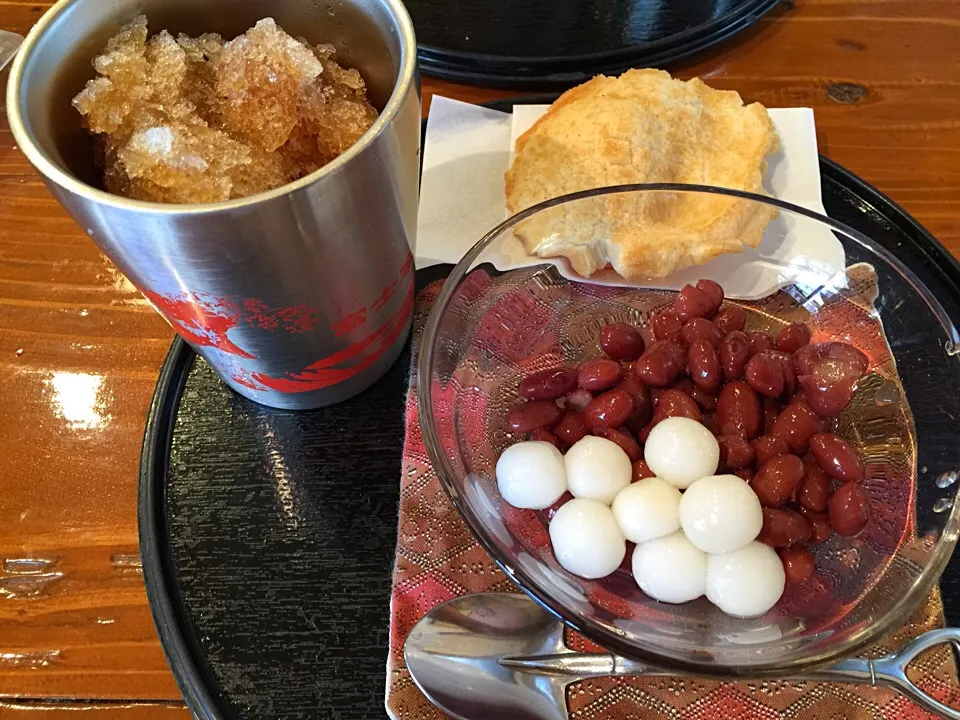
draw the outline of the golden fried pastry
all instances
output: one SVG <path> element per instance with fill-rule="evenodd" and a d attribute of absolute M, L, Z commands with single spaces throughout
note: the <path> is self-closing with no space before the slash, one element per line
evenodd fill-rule
<path fill-rule="evenodd" d="M 776 131 L 764 107 L 756 103 L 745 106 L 737 92 L 714 90 L 696 78 L 687 82 L 672 79 L 666 71 L 631 70 L 616 78 L 600 76 L 563 94 L 540 120 L 516 141 L 515 158 L 505 177 L 507 207 L 513 213 L 566 193 L 610 185 L 661 182 L 710 185 L 761 193 L 767 157 L 780 146 Z M 720 254 L 758 246 L 765 228 L 777 212 L 759 204 L 720 195 L 649 193 L 626 193 L 569 203 L 529 218 L 515 229 L 530 254 L 542 257 L 567 257 L 576 271 L 586 277 L 609 264 L 626 279 L 663 277 L 691 265 L 702 264 Z"/>

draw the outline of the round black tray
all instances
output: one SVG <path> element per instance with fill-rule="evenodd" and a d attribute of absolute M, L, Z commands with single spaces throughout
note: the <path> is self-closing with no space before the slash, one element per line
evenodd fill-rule
<path fill-rule="evenodd" d="M 385 377 L 363 394 L 337 406 L 309 412 L 276 411 L 249 402 L 226 388 L 183 341 L 176 340 L 162 369 L 147 424 L 142 455 L 139 495 L 140 544 L 147 594 L 164 650 L 189 707 L 198 718 L 370 718 L 383 716 L 391 574 L 394 559 L 404 403 L 409 367 L 408 348 Z M 956 324 L 960 322 L 960 265 L 936 240 L 887 197 L 828 159 L 821 158 L 823 197 L 829 215 L 867 234 L 901 259 L 932 289 Z M 960 626 L 960 560 L 956 558 L 940 581 L 948 624 Z M 447 274 L 449 265 L 417 272 L 418 288 Z"/>
<path fill-rule="evenodd" d="M 618 73 L 630 67 L 665 67 L 722 42 L 751 26 L 780 0 L 562 0 L 521 3 L 510 0 L 490 0 L 452 4 L 443 0 L 406 0 L 417 33 L 420 64 L 425 74 L 462 83 L 518 88 L 555 88 L 573 86 L 601 73 Z"/>

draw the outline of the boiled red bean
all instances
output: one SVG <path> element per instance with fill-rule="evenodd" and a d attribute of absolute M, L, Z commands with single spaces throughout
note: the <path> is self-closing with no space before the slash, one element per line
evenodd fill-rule
<path fill-rule="evenodd" d="M 578 412 L 583 412 L 593 399 L 593 394 L 589 391 L 581 388 L 573 391 L 565 398 L 564 407 L 568 409 L 576 410 Z"/>
<path fill-rule="evenodd" d="M 750 468 L 740 468 L 742 469 L 735 470 L 733 474 L 742 479 L 749 484 L 753 479 L 755 475 L 754 471 Z"/>
<path fill-rule="evenodd" d="M 861 376 L 866 370 L 869 363 L 868 358 L 859 350 L 848 344 L 840 342 L 827 342 L 807 345 L 799 349 L 794 355 L 798 373 L 802 375 L 810 375 L 815 364 L 825 358 L 851 361 L 859 370 Z"/>
<path fill-rule="evenodd" d="M 784 393 L 784 373 L 779 359 L 775 358 L 769 350 L 757 354 L 750 358 L 745 367 L 745 378 L 747 382 L 757 393 L 770 397 L 778 397 Z"/>
<path fill-rule="evenodd" d="M 751 355 L 749 341 L 746 334 L 741 331 L 732 331 L 725 336 L 720 344 L 719 353 L 724 380 L 729 381 L 739 380 L 743 378 L 746 365 Z"/>
<path fill-rule="evenodd" d="M 767 333 L 760 331 L 752 331 L 746 333 L 750 348 L 750 354 L 754 355 L 758 353 L 774 349 L 774 342 Z"/>
<path fill-rule="evenodd" d="M 670 388 L 663 391 L 654 411 L 654 420 L 659 421 L 672 417 L 685 417 L 701 422 L 701 411 L 696 402 L 688 395 L 682 391 Z"/>
<path fill-rule="evenodd" d="M 618 383 L 623 378 L 623 368 L 617 361 L 606 359 L 597 359 L 586 362 L 579 370 L 577 381 L 581 388 L 594 392 L 609 389 Z"/>
<path fill-rule="evenodd" d="M 632 463 L 632 471 L 631 482 L 635 482 L 650 477 L 655 477 L 655 475 L 644 460 L 637 460 Z"/>
<path fill-rule="evenodd" d="M 784 380 L 784 395 L 788 396 L 792 396 L 797 387 L 797 372 L 795 362 L 791 354 L 779 351 L 769 351 L 769 355 L 773 357 L 780 365 Z"/>
<path fill-rule="evenodd" d="M 573 410 L 567 410 L 561 419 L 553 428 L 553 434 L 569 447 L 574 444 L 587 435 L 587 429 L 584 423 L 581 413 Z"/>
<path fill-rule="evenodd" d="M 518 392 L 522 398 L 534 400 L 554 400 L 563 396 L 574 390 L 577 384 L 577 372 L 570 368 L 555 368 L 534 373 L 526 377 L 519 383 Z"/>
<path fill-rule="evenodd" d="M 680 340 L 684 345 L 688 347 L 699 341 L 706 341 L 716 348 L 720 346 L 723 336 L 719 330 L 711 321 L 704 318 L 693 318 L 684 324 L 680 333 Z"/>
<path fill-rule="evenodd" d="M 716 410 L 718 401 L 716 395 L 708 393 L 696 387 L 695 387 L 687 394 L 700 406 L 702 410 L 711 411 Z"/>
<path fill-rule="evenodd" d="M 727 304 L 720 309 L 713 318 L 714 323 L 724 335 L 734 331 L 743 331 L 746 320 L 745 312 L 739 306 Z"/>
<path fill-rule="evenodd" d="M 758 467 L 762 466 L 775 457 L 789 453 L 789 449 L 785 441 L 779 437 L 767 435 L 763 435 L 755 439 L 752 444 L 755 452 L 755 462 Z"/>
<path fill-rule="evenodd" d="M 573 495 L 568 492 L 564 492 L 562 496 L 552 505 L 542 511 L 548 523 L 552 520 L 558 510 L 566 503 L 573 499 Z"/>
<path fill-rule="evenodd" d="M 811 534 L 811 525 L 805 517 L 795 511 L 769 508 L 763 508 L 763 524 L 757 541 L 779 548 L 786 548 L 807 542 Z"/>
<path fill-rule="evenodd" d="M 746 382 L 731 382 L 724 386 L 719 394 L 716 413 L 718 431 L 724 435 L 737 435 L 750 440 L 760 433 L 761 421 L 760 401 L 756 393 Z"/>
<path fill-rule="evenodd" d="M 813 512 L 801 507 L 800 512 L 807 518 L 811 525 L 812 530 L 809 542 L 816 544 L 822 543 L 828 539 L 832 531 L 828 517 L 827 512 Z"/>
<path fill-rule="evenodd" d="M 760 500 L 761 505 L 774 508 L 782 506 L 792 495 L 804 472 L 803 462 L 796 455 L 781 455 L 770 460 L 760 467 L 751 485 Z"/>
<path fill-rule="evenodd" d="M 633 411 L 633 402 L 630 394 L 621 389 L 613 389 L 602 394 L 595 398 L 583 413 L 584 424 L 592 431 L 598 428 L 611 427 L 618 427 L 627 421 Z"/>
<path fill-rule="evenodd" d="M 770 434 L 771 431 L 780 411 L 780 407 L 775 399 L 764 396 L 761 399 L 762 425 L 762 434 Z"/>
<path fill-rule="evenodd" d="M 724 292 L 721 286 L 713 280 L 705 279 L 700 279 L 696 284 L 696 288 L 700 290 L 707 296 L 711 303 L 711 308 L 705 317 L 710 317 L 718 311 L 724 299 Z"/>
<path fill-rule="evenodd" d="M 688 371 L 693 384 L 702 391 L 713 394 L 719 391 L 722 381 L 722 374 L 719 357 L 713 345 L 704 341 L 699 341 L 689 346 L 687 360 Z"/>
<path fill-rule="evenodd" d="M 511 409 L 507 417 L 507 423 L 509 428 L 514 431 L 524 433 L 529 433 L 538 428 L 550 428 L 557 424 L 563 415 L 563 411 L 554 402 L 545 400 L 535 400 Z"/>
<path fill-rule="evenodd" d="M 809 440 L 815 434 L 823 431 L 823 420 L 814 413 L 804 401 L 797 401 L 789 404 L 777 418 L 769 434 L 782 438 L 787 444 L 791 452 L 798 455 L 805 454 L 809 447 Z"/>
<path fill-rule="evenodd" d="M 730 469 L 737 470 L 753 465 L 755 457 L 755 450 L 749 441 L 739 435 L 722 435 L 717 438 L 720 450 L 720 464 Z"/>
<path fill-rule="evenodd" d="M 657 312 L 652 318 L 650 323 L 654 337 L 657 341 L 677 339 L 679 337 L 683 324 L 671 307 Z"/>
<path fill-rule="evenodd" d="M 695 317 L 705 317 L 713 308 L 713 303 L 710 297 L 704 291 L 688 284 L 681 289 L 677 298 L 675 299 L 673 307 L 676 314 L 679 319 L 684 322 Z"/>
<path fill-rule="evenodd" d="M 868 523 L 870 514 L 868 497 L 860 484 L 848 483 L 843 485 L 834 492 L 829 502 L 828 513 L 830 524 L 837 534 L 846 537 L 852 537 L 861 532 Z"/>
<path fill-rule="evenodd" d="M 643 335 L 635 328 L 623 322 L 605 325 L 600 331 L 599 342 L 601 348 L 609 358 L 622 361 L 633 361 L 640 357 L 645 348 Z"/>
<path fill-rule="evenodd" d="M 801 381 L 807 396 L 810 407 L 818 414 L 825 417 L 834 417 L 840 414 L 850 403 L 862 374 L 859 364 L 854 359 L 840 359 L 826 358 L 817 362 L 813 366 L 811 374 L 802 376 Z"/>
<path fill-rule="evenodd" d="M 808 327 L 803 323 L 793 323 L 781 329 L 777 335 L 774 343 L 777 350 L 792 354 L 801 348 L 809 344 L 812 334 Z"/>
<path fill-rule="evenodd" d="M 646 385 L 663 387 L 672 383 L 683 370 L 686 362 L 686 351 L 682 345 L 672 340 L 662 340 L 652 345 L 636 362 L 634 369 L 636 376 Z"/>
<path fill-rule="evenodd" d="M 860 482 L 863 478 L 863 465 L 859 456 L 855 449 L 843 439 L 833 433 L 820 433 L 812 436 L 809 442 L 810 450 L 817 464 L 827 476 L 845 482 Z"/>
<path fill-rule="evenodd" d="M 718 430 L 717 415 L 716 411 L 705 411 L 702 415 L 701 422 L 712 434 L 716 435 Z"/>
<path fill-rule="evenodd" d="M 631 373 L 624 378 L 616 387 L 629 393 L 633 401 L 633 410 L 627 424 L 632 432 L 637 432 L 652 419 L 653 406 L 649 388 L 640 381 L 635 374 Z"/>
<path fill-rule="evenodd" d="M 693 381 L 688 377 L 680 377 L 671 384 L 668 388 L 679 390 L 689 395 L 695 388 Z"/>
<path fill-rule="evenodd" d="M 559 450 L 563 450 L 562 446 L 558 438 L 548 430 L 544 428 L 537 428 L 531 433 L 530 440 L 537 441 L 547 442 L 555 446 Z"/>
<path fill-rule="evenodd" d="M 810 579 L 815 571 L 815 560 L 813 554 L 807 549 L 803 547 L 793 547 L 780 550 L 779 555 L 784 568 L 784 572 L 787 583 L 800 583 Z"/>
<path fill-rule="evenodd" d="M 642 456 L 641 449 L 639 445 L 635 439 L 625 431 L 616 428 L 608 427 L 602 427 L 594 430 L 592 434 L 596 436 L 604 438 L 613 442 L 621 448 L 629 458 L 631 462 L 640 460 Z"/>
<path fill-rule="evenodd" d="M 797 489 L 797 503 L 810 511 L 823 512 L 826 508 L 830 493 L 830 480 L 814 461 L 804 461 L 804 474 Z"/>

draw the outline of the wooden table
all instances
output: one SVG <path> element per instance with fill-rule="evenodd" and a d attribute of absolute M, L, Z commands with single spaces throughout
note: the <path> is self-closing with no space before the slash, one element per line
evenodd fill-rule
<path fill-rule="evenodd" d="M 139 567 L 136 518 L 137 474 L 144 423 L 158 370 L 174 335 L 53 199 L 16 147 L 5 121 L 0 130 L 0 717 L 74 717 L 66 711 L 84 709 L 86 718 L 189 718 L 166 664 L 150 616 Z M 954 0 L 783 0 L 781 6 L 744 35 L 707 57 L 675 71 L 681 77 L 700 76 L 716 87 L 738 90 L 746 100 L 773 106 L 814 107 L 821 151 L 880 188 L 908 210 L 955 254 L 960 252 L 960 7 Z M 0 0 L 0 27 L 25 34 L 48 6 L 20 0 Z M 434 92 L 477 103 L 508 94 L 424 79 L 424 113 Z"/>

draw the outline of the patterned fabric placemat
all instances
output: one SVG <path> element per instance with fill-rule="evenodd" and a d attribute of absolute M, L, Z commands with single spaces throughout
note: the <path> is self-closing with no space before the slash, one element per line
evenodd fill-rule
<path fill-rule="evenodd" d="M 410 630 L 433 607 L 460 595 L 481 592 L 520 592 L 471 535 L 442 489 L 427 455 L 419 425 L 415 384 L 416 372 L 412 370 L 406 400 L 406 427 L 402 464 L 397 553 L 393 582 L 386 696 L 386 711 L 397 720 L 440 720 L 447 717 L 424 697 L 410 676 L 403 659 L 403 645 Z M 579 720 L 778 720 L 924 720 L 936 717 L 889 689 L 832 683 L 778 681 L 732 682 L 686 677 L 611 678 L 571 684 L 566 695 L 570 717 Z M 954 707 L 960 706 L 956 667 L 950 649 L 943 644 L 919 656 L 908 669 L 911 679 L 936 699 Z M 935 588 L 915 614 L 897 631 L 863 654 L 873 658 L 897 650 L 905 641 L 944 624 L 939 590 Z M 429 310 L 441 289 L 439 282 L 424 289 L 417 298 L 414 319 L 412 368 L 416 367 L 417 348 Z M 578 650 L 597 650 L 589 640 L 568 631 L 567 645 Z"/>

